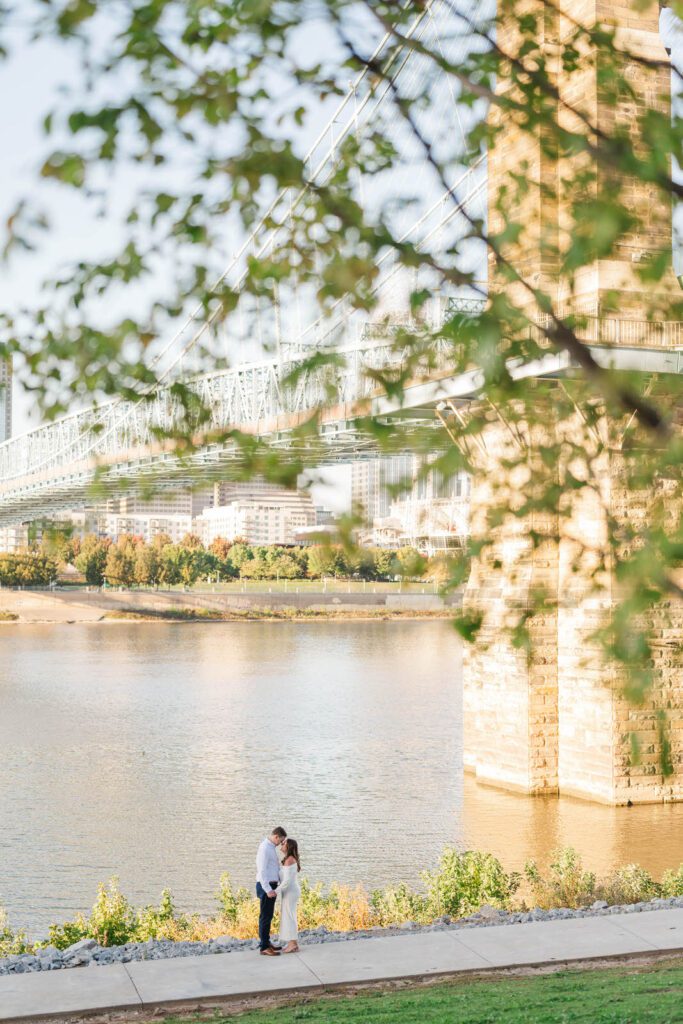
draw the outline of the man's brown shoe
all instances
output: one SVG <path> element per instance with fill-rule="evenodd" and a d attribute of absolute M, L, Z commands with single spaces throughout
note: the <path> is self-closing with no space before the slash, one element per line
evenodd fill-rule
<path fill-rule="evenodd" d="M 282 946 L 276 945 L 272 943 L 270 943 L 269 947 L 271 950 L 280 951 L 282 948 Z"/>
<path fill-rule="evenodd" d="M 280 956 L 280 951 L 276 950 L 271 947 L 260 951 L 261 955 L 268 956 Z"/>

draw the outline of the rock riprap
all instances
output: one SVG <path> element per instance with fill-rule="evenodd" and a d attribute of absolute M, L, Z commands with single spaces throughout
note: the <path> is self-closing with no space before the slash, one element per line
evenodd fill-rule
<path fill-rule="evenodd" d="M 83 939 L 62 950 L 48 944 L 32 953 L 9 956 L 0 960 L 0 975 L 67 969 L 144 960 L 157 960 L 181 957 L 218 954 L 248 949 L 258 950 L 258 939 L 243 940 L 224 935 L 206 942 L 176 941 L 156 939 L 116 946 L 101 947 L 92 939 Z M 505 912 L 488 905 L 482 906 L 476 914 L 455 921 L 446 915 L 425 926 L 409 921 L 395 926 L 348 932 L 332 932 L 324 927 L 300 932 L 300 941 L 308 945 L 344 941 L 355 941 L 380 935 L 400 935 L 406 932 L 433 932 L 543 921 L 634 913 L 671 908 L 683 908 L 683 896 L 625 905 L 610 906 L 603 901 L 597 901 L 586 909 L 559 908 L 547 910 L 538 908 L 525 912 Z"/>

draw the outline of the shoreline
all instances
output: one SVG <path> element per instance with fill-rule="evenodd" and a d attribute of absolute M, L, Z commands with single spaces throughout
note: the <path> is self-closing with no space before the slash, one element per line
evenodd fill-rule
<path fill-rule="evenodd" d="M 104 614 L 98 618 L 28 618 L 18 616 L 14 618 L 0 618 L 0 627 L 31 625 L 108 625 L 127 624 L 132 622 L 166 624 L 220 624 L 242 622 L 254 622 L 303 623 L 336 621 L 343 622 L 415 621 L 451 621 L 455 613 L 450 610 L 421 612 L 414 610 L 379 611 L 374 613 L 368 610 L 361 612 L 316 610 L 306 614 L 300 612 L 292 615 L 284 615 L 265 609 L 259 612 L 254 610 L 241 614 L 235 611 L 218 616 L 182 615 L 129 612 L 125 611 Z"/>
<path fill-rule="evenodd" d="M 222 618 L 146 616 L 142 615 L 120 616 L 104 616 L 98 619 L 66 619 L 57 621 L 53 619 L 30 619 L 0 620 L 0 628 L 5 626 L 62 625 L 114 625 L 134 622 L 145 623 L 189 625 L 202 624 L 212 624 L 268 622 L 276 623 L 355 622 L 389 622 L 448 621 L 453 618 L 452 613 L 436 613 L 429 615 L 421 615 L 413 613 L 386 613 L 375 615 L 368 614 L 362 615 L 321 613 L 315 615 L 279 616 L 266 614 L 260 615 L 227 616 Z"/>
<path fill-rule="evenodd" d="M 601 900 L 588 907 L 578 908 L 558 907 L 545 910 L 538 908 L 527 911 L 504 910 L 485 904 L 472 914 L 456 918 L 446 915 L 423 925 L 409 919 L 399 924 L 335 931 L 322 926 L 299 931 L 299 937 L 303 946 L 337 943 L 344 943 L 427 933 L 454 933 L 500 926 L 513 927 L 539 923 L 626 916 L 649 912 L 683 911 L 683 897 L 678 896 L 624 904 L 609 905 Z M 82 938 L 62 950 L 48 944 L 31 952 L 18 953 L 0 959 L 0 976 L 98 966 L 109 966 L 140 961 L 161 960 L 255 951 L 259 946 L 259 938 L 239 938 L 227 933 L 220 936 L 202 941 L 155 938 L 116 945 L 101 945 L 91 938 Z"/>
<path fill-rule="evenodd" d="M 293 594 L 285 592 L 196 593 L 179 591 L 59 591 L 2 590 L 0 594 L 0 625 L 130 622 L 204 622 L 275 621 L 295 622 L 316 621 L 403 621 L 452 619 L 461 606 L 462 594 L 408 594 L 395 592 L 363 593 L 306 592 Z"/>

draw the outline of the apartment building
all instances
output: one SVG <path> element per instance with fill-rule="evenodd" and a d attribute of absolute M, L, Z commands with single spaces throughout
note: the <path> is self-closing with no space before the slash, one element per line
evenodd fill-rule
<path fill-rule="evenodd" d="M 226 504 L 207 508 L 194 521 L 194 531 L 206 546 L 219 537 L 229 540 L 241 538 L 250 543 L 260 545 L 283 544 L 294 544 L 296 535 L 302 529 L 316 525 L 316 512 L 311 496 L 304 492 L 294 492 L 279 489 L 236 498 Z"/>

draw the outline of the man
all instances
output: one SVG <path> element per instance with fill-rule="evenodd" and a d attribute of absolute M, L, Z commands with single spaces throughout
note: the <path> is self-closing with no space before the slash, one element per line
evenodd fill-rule
<path fill-rule="evenodd" d="M 273 945 L 270 940 L 270 930 L 275 908 L 276 892 L 279 881 L 280 863 L 277 850 L 287 835 L 283 827 L 275 827 L 269 837 L 263 839 L 258 849 L 256 860 L 256 894 L 260 901 L 259 929 L 260 949 L 260 955 L 275 956 L 280 955 L 280 948 Z"/>

